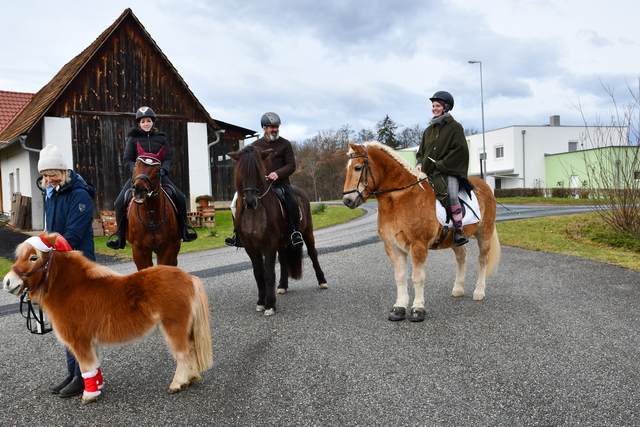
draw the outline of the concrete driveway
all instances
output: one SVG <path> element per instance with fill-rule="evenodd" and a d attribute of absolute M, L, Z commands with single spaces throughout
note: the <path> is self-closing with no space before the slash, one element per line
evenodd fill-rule
<path fill-rule="evenodd" d="M 290 293 L 278 297 L 278 314 L 268 318 L 254 311 L 257 292 L 245 251 L 225 248 L 180 256 L 180 267 L 203 278 L 210 300 L 215 366 L 203 375 L 203 381 L 174 396 L 167 393 L 175 365 L 159 334 L 127 346 L 107 348 L 102 352 L 105 387 L 97 403 L 83 406 L 79 397 L 65 400 L 49 393 L 46 388 L 64 374 L 64 351 L 51 334 L 44 336 L 29 335 L 19 314 L 0 316 L 0 425 L 94 425 L 341 426 L 640 426 L 639 380 L 640 364 L 640 273 L 576 258 L 504 247 L 500 269 L 488 279 L 485 302 L 472 301 L 477 251 L 474 240 L 469 246 L 468 284 L 465 298 L 450 298 L 456 266 L 451 250 L 431 251 L 427 266 L 427 318 L 424 323 L 390 322 L 386 318 L 396 296 L 392 267 L 376 234 L 374 210 L 363 218 L 316 233 L 321 260 L 330 288 L 320 291 L 307 258 L 304 279 L 292 282 Z M 116 270 L 127 273 L 136 270 L 132 263 L 111 265 Z M 0 305 L 16 300 L 11 295 L 1 295 Z"/>

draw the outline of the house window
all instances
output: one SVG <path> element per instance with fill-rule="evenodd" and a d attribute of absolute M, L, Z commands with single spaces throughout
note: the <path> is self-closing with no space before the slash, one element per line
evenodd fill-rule
<path fill-rule="evenodd" d="M 573 152 L 577 151 L 578 142 L 576 141 L 569 141 L 568 144 L 568 152 Z"/>
<path fill-rule="evenodd" d="M 501 179 L 496 178 L 495 181 L 495 186 L 494 184 L 495 189 L 500 189 L 502 188 L 501 183 Z"/>
<path fill-rule="evenodd" d="M 502 146 L 499 146 L 495 147 L 495 155 L 496 159 L 505 157 L 504 156 L 504 147 Z"/>

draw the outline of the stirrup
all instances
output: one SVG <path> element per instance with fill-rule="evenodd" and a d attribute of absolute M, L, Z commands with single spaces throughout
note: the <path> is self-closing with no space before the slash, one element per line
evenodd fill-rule
<path fill-rule="evenodd" d="M 126 245 L 126 239 L 122 238 L 118 232 L 115 232 L 109 236 L 106 242 L 106 246 L 112 249 L 124 249 Z M 115 236 L 116 236 L 116 240 L 110 240 Z"/>
<path fill-rule="evenodd" d="M 303 240 L 301 232 L 296 230 L 291 234 L 291 238 L 292 246 L 296 249 L 302 246 L 303 242 Z"/>
<path fill-rule="evenodd" d="M 469 240 L 466 235 L 462 229 L 456 229 L 454 232 L 453 241 L 454 239 L 454 245 L 457 246 L 461 246 L 466 244 L 470 241 Z"/>
<path fill-rule="evenodd" d="M 190 242 L 196 240 L 198 236 L 197 233 L 194 228 L 188 225 L 183 228 L 183 235 L 182 237 L 184 242 Z"/>

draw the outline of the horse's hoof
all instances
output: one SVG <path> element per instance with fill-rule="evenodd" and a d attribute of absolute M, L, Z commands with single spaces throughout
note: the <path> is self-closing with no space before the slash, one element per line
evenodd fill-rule
<path fill-rule="evenodd" d="M 271 308 L 272 309 L 265 310 L 264 313 L 265 316 L 272 316 L 276 314 L 276 313 L 275 309 Z"/>
<path fill-rule="evenodd" d="M 256 306 L 256 310 L 257 312 L 261 312 L 265 311 L 265 308 L 267 308 L 263 305 L 258 305 Z"/>
<path fill-rule="evenodd" d="M 186 389 L 189 385 L 188 383 L 186 384 L 175 386 L 171 385 L 168 391 L 169 394 L 174 394 Z"/>
<path fill-rule="evenodd" d="M 403 320 L 405 319 L 406 309 L 403 307 L 393 307 L 393 308 L 388 319 L 391 321 L 398 321 Z"/>
<path fill-rule="evenodd" d="M 464 295 L 464 290 L 453 290 L 451 296 L 455 298 L 463 297 Z"/>
<path fill-rule="evenodd" d="M 99 396 L 87 396 L 83 395 L 82 398 L 82 403 L 85 404 L 91 403 L 96 401 L 98 397 Z"/>
<path fill-rule="evenodd" d="M 412 308 L 411 312 L 411 316 L 408 321 L 415 322 L 421 322 L 425 320 L 425 309 L 423 308 Z"/>
<path fill-rule="evenodd" d="M 484 292 L 480 293 L 478 293 L 474 292 L 473 300 L 476 301 L 480 301 L 484 300 L 485 296 Z"/>
<path fill-rule="evenodd" d="M 278 288 L 277 290 L 277 294 L 285 294 L 287 290 L 286 288 Z"/>
<path fill-rule="evenodd" d="M 328 289 L 328 287 L 327 283 L 323 283 L 319 284 L 320 289 Z"/>

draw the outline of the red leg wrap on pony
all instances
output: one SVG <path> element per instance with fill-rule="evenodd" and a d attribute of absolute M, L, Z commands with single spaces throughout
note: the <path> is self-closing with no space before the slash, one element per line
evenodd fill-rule
<path fill-rule="evenodd" d="M 84 391 L 83 395 L 89 397 L 95 397 L 101 394 L 99 387 L 102 382 L 102 378 L 99 369 L 82 374 L 83 379 L 85 384 Z"/>

